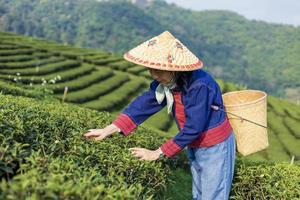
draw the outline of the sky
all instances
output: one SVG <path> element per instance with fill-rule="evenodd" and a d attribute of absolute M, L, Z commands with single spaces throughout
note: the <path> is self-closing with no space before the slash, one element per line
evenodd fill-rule
<path fill-rule="evenodd" d="M 281 24 L 288 24 L 300 27 L 300 0 L 164 0 L 170 3 L 174 3 L 182 7 L 187 8 L 194 10 L 228 10 L 236 12 L 241 15 L 249 19 L 263 20 L 263 21 Z"/>

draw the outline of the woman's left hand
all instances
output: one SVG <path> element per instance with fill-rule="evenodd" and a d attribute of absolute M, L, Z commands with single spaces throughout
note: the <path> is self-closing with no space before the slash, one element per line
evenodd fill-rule
<path fill-rule="evenodd" d="M 159 158 L 160 154 L 159 150 L 150 150 L 143 148 L 130 148 L 128 149 L 132 151 L 131 152 L 134 156 L 139 158 L 139 160 L 146 160 L 150 161 L 157 160 Z"/>

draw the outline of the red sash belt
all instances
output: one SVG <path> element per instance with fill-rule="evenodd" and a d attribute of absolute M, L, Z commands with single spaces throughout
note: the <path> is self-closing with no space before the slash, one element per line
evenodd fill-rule
<path fill-rule="evenodd" d="M 222 124 L 221 124 L 214 128 L 209 129 L 206 131 L 200 134 L 200 137 L 188 145 L 190 147 L 207 147 L 212 146 L 219 143 L 223 141 L 230 135 L 232 131 L 232 127 L 231 127 L 228 119 L 226 115 L 226 117 Z"/>

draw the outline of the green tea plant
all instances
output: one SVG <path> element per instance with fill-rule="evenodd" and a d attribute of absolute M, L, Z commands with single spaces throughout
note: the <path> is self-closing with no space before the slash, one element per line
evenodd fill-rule
<path fill-rule="evenodd" d="M 37 58 L 28 61 L 14 62 L 4 63 L 0 63 L 0 69 L 17 69 L 27 68 L 39 66 L 46 64 L 48 64 L 58 62 L 65 60 L 64 58 L 60 57 L 51 57 L 43 59 Z M 13 70 L 12 73 L 15 73 Z M 2 73 L 3 70 L 0 72 Z M 9 75 L 8 71 L 7 72 Z"/>
<path fill-rule="evenodd" d="M 161 136 L 156 136 L 152 130 L 140 127 L 131 135 L 125 138 L 120 134 L 113 135 L 103 141 L 91 141 L 83 139 L 82 134 L 91 128 L 100 128 L 109 124 L 113 120 L 108 113 L 103 113 L 69 104 L 60 104 L 52 100 L 39 101 L 21 97 L 15 97 L 8 95 L 0 95 L 0 134 L 3 139 L 0 144 L 1 160 L 0 170 L 2 179 L 0 185 L 0 197 L 7 198 L 22 198 L 28 197 L 47 198 L 62 198 L 73 199 L 82 193 L 87 198 L 94 198 L 95 193 L 104 198 L 114 197 L 112 193 L 103 193 L 101 189 L 112 188 L 112 192 L 121 189 L 119 195 L 126 194 L 125 190 L 129 188 L 130 194 L 137 198 L 150 197 L 162 190 L 166 186 L 170 172 L 169 165 L 173 162 L 175 167 L 177 161 L 163 160 L 156 162 L 149 162 L 141 161 L 131 155 L 128 148 L 138 146 L 150 149 L 155 149 L 166 139 Z M 66 185 L 62 190 L 61 184 Z"/>
<path fill-rule="evenodd" d="M 111 69 L 107 68 L 102 68 L 104 69 L 92 71 L 91 73 L 84 75 L 70 81 L 60 82 L 62 83 L 56 83 L 57 79 L 53 84 L 50 84 L 46 87 L 52 90 L 56 93 L 61 93 L 63 92 L 65 87 L 68 87 L 68 91 L 76 91 L 81 89 L 86 88 L 91 85 L 100 81 L 102 81 L 114 75 L 114 73 Z"/>
<path fill-rule="evenodd" d="M 70 92 L 67 97 L 67 101 L 77 103 L 82 103 L 90 101 L 100 97 L 109 93 L 120 86 L 121 85 L 126 82 L 130 80 L 127 74 L 121 74 L 117 73 L 116 75 L 112 76 L 107 79 L 101 81 L 91 85 L 87 87 L 82 90 L 78 90 L 73 92 Z"/>
<path fill-rule="evenodd" d="M 245 200 L 260 199 L 295 199 L 295 200 L 300 198 L 300 165 L 293 165 L 285 163 L 250 162 L 245 162 L 241 160 L 237 160 L 235 172 L 235 177 L 230 196 L 230 199 L 241 199 Z"/>

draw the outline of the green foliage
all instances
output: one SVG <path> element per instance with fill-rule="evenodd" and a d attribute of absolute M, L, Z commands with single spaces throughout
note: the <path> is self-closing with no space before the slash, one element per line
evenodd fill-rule
<path fill-rule="evenodd" d="M 148 119 L 147 118 L 146 124 L 152 125 L 156 125 L 155 127 L 159 129 L 159 130 L 168 131 L 168 130 L 172 125 L 174 118 L 169 115 L 167 115 L 167 107 L 165 107 L 159 112 L 155 114 Z"/>
<path fill-rule="evenodd" d="M 31 67 L 28 67 L 24 69 L 10 69 L 0 70 L 0 73 L 5 74 L 16 74 L 18 73 L 22 75 L 43 75 L 55 72 L 61 71 L 65 69 L 68 69 L 77 67 L 81 64 L 79 62 L 71 60 L 66 60 L 60 62 L 60 61 L 43 65 L 39 65 Z"/>
<path fill-rule="evenodd" d="M 90 101 L 98 98 L 107 94 L 111 94 L 113 90 L 117 88 L 121 85 L 126 82 L 130 80 L 127 74 L 117 74 L 113 76 L 94 84 L 87 87 L 82 90 L 78 90 L 74 92 L 70 92 L 67 96 L 66 100 L 70 102 L 78 103 L 82 103 Z"/>
<path fill-rule="evenodd" d="M 225 93 L 224 88 L 225 90 L 225 84 L 223 80 L 219 79 L 216 80 L 219 86 L 221 91 L 223 92 L 221 93 Z"/>
<path fill-rule="evenodd" d="M 14 55 L 27 54 L 31 54 L 35 51 L 31 49 L 15 49 L 17 50 L 13 49 L 15 50 L 0 50 L 0 56 L 5 56 Z"/>
<path fill-rule="evenodd" d="M 117 56 L 110 56 L 109 58 L 105 58 L 97 60 L 95 60 L 89 61 L 93 64 L 102 65 L 106 65 L 112 62 L 117 62 L 121 60 L 122 60 L 122 58 Z"/>
<path fill-rule="evenodd" d="M 283 144 L 287 150 L 290 156 L 295 156 L 298 161 L 300 158 L 300 150 L 299 152 L 300 139 L 297 139 L 293 134 L 289 132 L 289 129 L 284 125 L 283 120 L 283 119 L 273 113 L 269 112 L 268 115 L 270 119 L 268 122 L 269 125 L 276 135 Z"/>
<path fill-rule="evenodd" d="M 300 178 L 300 166 L 296 165 L 292 165 L 284 163 L 280 163 L 252 162 L 245 163 L 239 160 L 237 160 L 234 181 L 231 192 L 230 199 L 242 199 L 246 200 L 255 199 L 300 199 L 300 186 L 299 182 Z"/>
<path fill-rule="evenodd" d="M 13 56 L 2 56 L 0 57 L 0 61 L 1 63 L 8 62 L 15 62 L 20 61 L 18 62 L 27 61 L 32 59 L 35 57 L 32 55 L 15 55 Z"/>
<path fill-rule="evenodd" d="M 235 170 L 233 183 L 230 194 L 230 199 L 244 200 L 261 199 L 300 199 L 300 186 L 299 182 L 300 178 L 300 165 L 293 165 L 283 162 L 279 163 L 259 162 L 248 162 L 238 158 L 235 164 Z M 184 170 L 182 169 L 176 169 L 176 173 L 172 174 L 177 182 L 168 185 L 165 195 L 162 199 L 175 200 L 187 199 L 191 198 L 192 184 L 192 177 L 189 169 Z"/>
<path fill-rule="evenodd" d="M 287 162 L 290 161 L 291 157 L 289 156 L 288 151 L 285 147 L 283 143 L 281 141 L 272 130 L 268 130 L 268 135 L 269 135 L 268 139 L 269 143 L 269 146 L 266 151 L 267 153 L 268 160 L 273 161 L 281 162 L 283 161 Z"/>
<path fill-rule="evenodd" d="M 16 96 L 22 96 L 35 98 L 40 99 L 45 98 L 51 94 L 52 94 L 52 91 L 44 88 L 26 89 L 25 89 L 22 87 L 18 86 L 2 81 L 0 81 L 0 93 L 3 94 L 10 94 Z"/>
<path fill-rule="evenodd" d="M 129 73 L 132 73 L 137 75 L 143 72 L 144 71 L 148 71 L 148 69 L 146 67 L 137 65 L 137 66 L 132 67 L 127 70 Z"/>
<path fill-rule="evenodd" d="M 28 76 L 4 75 L 0 75 L 0 78 L 3 79 L 12 81 L 19 82 L 27 84 L 32 83 L 43 83 L 45 79 L 47 82 L 51 80 L 51 79 L 55 79 L 57 83 L 58 82 L 62 82 L 65 81 L 72 80 L 78 77 L 89 73 L 94 70 L 94 66 L 88 64 L 84 64 L 77 67 L 73 69 L 70 69 L 62 71 L 55 72 L 50 74 L 37 76 Z"/>
<path fill-rule="evenodd" d="M 111 67 L 118 70 L 125 71 L 134 66 L 136 64 L 127 61 L 125 60 L 122 61 L 111 63 L 108 65 Z"/>
<path fill-rule="evenodd" d="M 26 62 L 26 61 L 6 63 L 1 63 L 0 65 L 0 69 L 19 69 L 25 68 L 36 67 L 47 64 L 63 61 L 64 59 L 65 58 L 57 57 L 49 57 L 51 58 L 44 59 L 40 59 L 30 60 Z M 11 70 L 8 74 L 11 73 L 17 73 Z M 1 73 L 5 73 L 3 72 L 5 71 L 1 70 Z"/>
<path fill-rule="evenodd" d="M 148 79 L 152 79 L 152 78 L 148 70 L 142 72 L 139 74 L 147 78 Z"/>
<path fill-rule="evenodd" d="M 129 103 L 130 99 L 131 98 L 127 98 L 134 95 L 132 94 L 137 94 L 142 89 L 146 86 L 144 80 L 140 79 L 136 79 L 125 83 L 115 90 L 114 89 L 114 93 L 110 93 L 106 95 L 102 96 L 97 99 L 83 104 L 86 107 L 98 110 L 118 110 L 126 106 L 125 104 Z"/>
<path fill-rule="evenodd" d="M 223 86 L 223 90 L 222 90 L 224 93 L 234 91 L 239 90 L 238 87 L 234 84 L 229 82 L 225 82 L 227 83 Z"/>
<path fill-rule="evenodd" d="M 268 106 L 270 106 L 270 107 L 276 114 L 280 116 L 284 116 L 286 115 L 285 112 L 283 104 L 283 102 L 276 98 L 272 96 L 268 95 Z"/>
<path fill-rule="evenodd" d="M 70 81 L 66 81 L 61 83 L 55 83 L 52 85 L 48 85 L 47 88 L 51 89 L 55 92 L 63 92 L 65 87 L 67 86 L 68 87 L 68 91 L 79 90 L 83 88 L 86 88 L 92 84 L 93 84 L 108 78 L 112 76 L 114 74 L 112 70 L 108 68 L 104 68 L 104 67 L 100 69 L 102 70 L 97 70 L 93 71 L 89 74 L 82 76 L 79 77 Z"/>
<path fill-rule="evenodd" d="M 295 120 L 291 118 L 287 118 L 287 116 L 284 120 L 284 122 L 286 126 L 294 136 L 298 139 L 300 139 L 300 126 L 299 121 Z"/>
<path fill-rule="evenodd" d="M 91 128 L 103 127 L 111 123 L 112 119 L 108 113 L 102 113 L 72 105 L 62 104 L 54 101 L 39 101 L 26 98 L 1 95 L 0 108 L 0 133 L 1 140 L 0 145 L 1 159 L 0 172 L 2 179 L 0 183 L 0 191 L 1 199 L 33 197 L 42 198 L 74 198 L 80 195 L 88 199 L 94 199 L 96 194 L 101 198 L 106 198 L 124 195 L 132 195 L 136 198 L 150 197 L 158 193 L 166 186 L 170 172 L 169 164 L 173 163 L 177 167 L 177 160 L 163 160 L 156 162 L 149 162 L 141 161 L 134 157 L 126 149 L 137 146 L 153 149 L 157 148 L 165 139 L 150 130 L 140 127 L 131 135 L 125 138 L 120 134 L 113 135 L 103 141 L 86 141 L 81 135 Z"/>
<path fill-rule="evenodd" d="M 295 120 L 300 120 L 300 106 L 298 105 L 293 104 L 293 103 L 286 102 L 285 105 L 285 110 L 287 114 L 288 115 L 292 118 L 297 119 Z"/>

